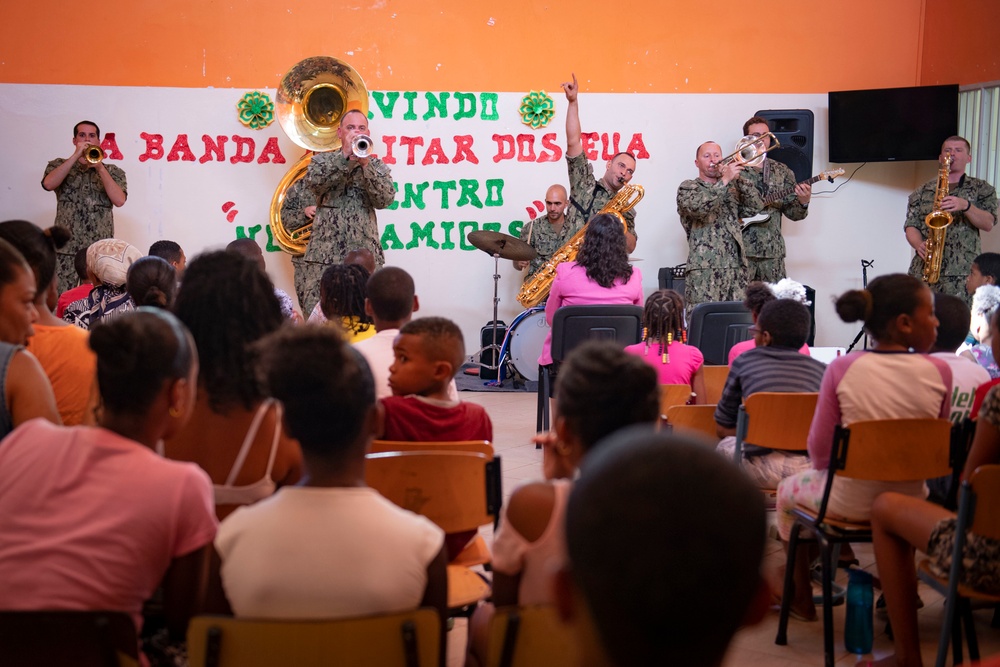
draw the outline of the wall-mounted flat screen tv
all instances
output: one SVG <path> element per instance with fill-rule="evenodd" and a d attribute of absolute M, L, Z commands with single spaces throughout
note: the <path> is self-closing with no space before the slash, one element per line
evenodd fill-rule
<path fill-rule="evenodd" d="M 958 132 L 958 85 L 933 86 L 829 92 L 829 161 L 839 163 L 926 160 L 938 159 L 942 141 Z"/>

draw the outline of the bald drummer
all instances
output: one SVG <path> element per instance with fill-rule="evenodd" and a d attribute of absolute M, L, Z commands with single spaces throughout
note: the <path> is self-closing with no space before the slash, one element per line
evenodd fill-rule
<path fill-rule="evenodd" d="M 528 269 L 524 278 L 525 282 L 550 260 L 554 253 L 569 241 L 582 225 L 573 222 L 566 216 L 568 201 L 566 188 L 558 183 L 549 187 L 545 195 L 546 215 L 532 220 L 522 230 L 520 239 L 536 250 L 537 256 L 530 261 L 520 260 L 513 260 L 513 267 L 519 271 Z"/>

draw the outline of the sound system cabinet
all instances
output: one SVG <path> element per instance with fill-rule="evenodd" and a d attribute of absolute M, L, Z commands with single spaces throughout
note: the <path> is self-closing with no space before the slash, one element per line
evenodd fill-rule
<path fill-rule="evenodd" d="M 498 350 L 490 349 L 485 349 L 494 343 L 493 334 L 493 322 L 489 321 L 481 330 L 481 345 L 483 349 L 480 355 L 479 363 L 490 366 L 497 366 Z M 507 326 L 503 320 L 497 321 L 496 336 L 496 344 L 499 349 L 507 332 Z M 487 380 L 496 380 L 498 376 L 498 369 L 492 369 L 481 366 L 479 374 L 480 378 Z"/>
<path fill-rule="evenodd" d="M 768 157 L 785 164 L 794 172 L 796 182 L 804 181 L 812 176 L 814 137 L 814 113 L 809 109 L 789 109 L 787 110 L 760 110 L 755 114 L 766 119 L 770 129 L 780 143 L 780 147 L 769 152 Z"/>

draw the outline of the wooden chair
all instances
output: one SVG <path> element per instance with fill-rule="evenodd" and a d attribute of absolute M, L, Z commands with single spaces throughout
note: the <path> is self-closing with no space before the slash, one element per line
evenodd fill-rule
<path fill-rule="evenodd" d="M 857 523 L 834 519 L 827 516 L 827 508 L 834 477 L 841 476 L 854 479 L 890 482 L 920 481 L 948 474 L 952 468 L 953 432 L 950 420 L 925 418 L 858 421 L 848 427 L 836 426 L 829 472 L 819 510 L 814 511 L 801 505 L 793 509 L 794 522 L 789 541 L 784 586 L 776 644 L 787 645 L 787 627 L 793 589 L 794 567 L 801 529 L 811 530 L 819 543 L 822 574 L 823 618 L 825 665 L 831 667 L 834 663 L 833 614 L 832 610 L 834 565 L 833 554 L 836 546 L 849 542 L 872 542 L 870 522 Z"/>
<path fill-rule="evenodd" d="M 786 393 L 774 392 L 760 392 L 750 395 L 738 411 L 734 460 L 738 467 L 743 465 L 743 443 L 779 450 L 805 452 L 809 433 L 819 393 L 793 392 Z M 773 499 L 776 495 L 776 489 L 764 489 L 764 494 Z"/>
<path fill-rule="evenodd" d="M 449 451 L 418 451 L 368 454 L 366 458 L 366 483 L 395 504 L 426 517 L 448 533 L 476 530 L 481 526 L 497 520 L 502 500 L 500 457 L 489 458 L 482 453 Z M 460 609 L 487 597 L 490 591 L 489 585 L 465 567 L 457 567 L 453 564 L 449 569 L 449 609 Z"/>
<path fill-rule="evenodd" d="M 717 426 L 714 417 L 716 405 L 675 405 L 666 411 L 666 420 L 669 426 L 679 432 L 694 432 L 707 437 L 714 443 L 718 443 L 719 439 L 716 430 Z"/>
<path fill-rule="evenodd" d="M 972 614 L 971 601 L 981 601 L 995 605 L 1000 603 L 1000 596 L 984 593 L 962 583 L 963 557 L 967 529 L 979 537 L 1000 541 L 1000 465 L 985 465 L 976 469 L 969 480 L 962 483 L 950 572 L 946 578 L 937 575 L 930 565 L 929 559 L 921 562 L 918 573 L 919 577 L 946 597 L 945 608 L 945 617 L 942 627 L 936 662 L 937 667 L 942 667 L 946 664 L 949 640 L 953 643 L 954 664 L 962 663 L 962 628 L 964 624 L 970 659 L 974 662 L 980 658 L 977 639 Z"/>
<path fill-rule="evenodd" d="M 438 667 L 440 655 L 440 618 L 435 610 L 425 608 L 405 613 L 338 620 L 294 621 L 241 619 L 215 616 L 199 616 L 192 619 L 188 631 L 188 654 L 191 667 L 283 667 L 290 664 L 299 667 L 318 667 L 330 665 L 377 665 L 391 667 Z"/>
<path fill-rule="evenodd" d="M 0 611 L 0 662 L 6 667 L 33 667 L 37 665 L 72 665 L 82 667 L 121 667 L 138 665 L 138 640 L 135 627 L 129 614 L 119 611 L 45 611 Z"/>
<path fill-rule="evenodd" d="M 729 372 L 729 365 L 704 365 L 703 370 L 706 398 L 704 403 L 714 405 L 718 403 L 721 397 Z"/>
<path fill-rule="evenodd" d="M 660 409 L 661 419 L 666 419 L 666 413 L 669 408 L 678 405 L 685 405 L 691 396 L 692 390 L 691 386 L 686 384 L 660 384 Z"/>
<path fill-rule="evenodd" d="M 546 605 L 506 607 L 497 608 L 489 626 L 486 667 L 569 667 L 579 664 L 577 647 L 569 628 L 559 620 L 554 607 Z"/>

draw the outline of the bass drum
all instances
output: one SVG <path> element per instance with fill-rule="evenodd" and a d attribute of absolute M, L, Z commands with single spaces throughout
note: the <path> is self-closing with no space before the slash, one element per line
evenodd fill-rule
<path fill-rule="evenodd" d="M 541 354 L 545 340 L 550 331 L 550 327 L 546 321 L 544 306 L 539 306 L 525 311 L 513 321 L 509 335 L 509 355 L 510 365 L 527 380 L 538 381 L 538 359 Z"/>

